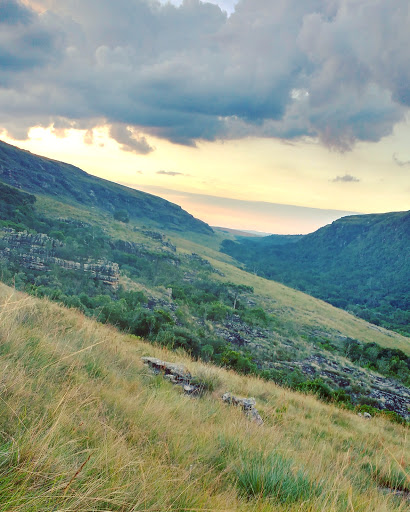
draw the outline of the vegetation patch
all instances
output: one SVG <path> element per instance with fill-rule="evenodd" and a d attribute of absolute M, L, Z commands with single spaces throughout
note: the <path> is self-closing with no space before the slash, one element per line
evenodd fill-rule
<path fill-rule="evenodd" d="M 257 499 L 264 498 L 275 502 L 288 504 L 300 501 L 307 501 L 313 497 L 319 495 L 322 491 L 322 485 L 311 482 L 306 472 L 302 469 L 295 469 L 295 464 L 291 459 L 287 459 L 277 453 L 272 453 L 266 458 L 261 454 L 244 456 L 241 461 L 235 472 L 239 491 L 249 499 Z"/>

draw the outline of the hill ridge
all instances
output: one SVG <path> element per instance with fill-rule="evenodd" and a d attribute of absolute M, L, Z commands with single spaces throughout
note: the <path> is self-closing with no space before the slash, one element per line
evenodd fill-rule
<path fill-rule="evenodd" d="M 74 203 L 98 208 L 113 214 L 117 210 L 125 210 L 132 219 L 139 219 L 158 226 L 178 231 L 189 231 L 204 234 L 213 234 L 213 229 L 203 221 L 197 219 L 177 205 L 159 197 L 143 192 L 100 178 L 92 176 L 74 165 L 35 155 L 30 152 L 0 141 L 0 179 L 8 184 L 31 193 L 44 195 Z"/>

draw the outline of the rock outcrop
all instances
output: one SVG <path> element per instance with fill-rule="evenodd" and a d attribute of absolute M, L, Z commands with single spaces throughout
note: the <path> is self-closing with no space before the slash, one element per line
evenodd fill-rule
<path fill-rule="evenodd" d="M 20 261 L 21 265 L 30 270 L 45 272 L 51 271 L 51 266 L 55 265 L 68 270 L 73 270 L 90 274 L 90 277 L 103 283 L 116 288 L 119 284 L 119 264 L 103 260 L 82 262 L 71 261 L 56 257 L 56 249 L 64 246 L 64 243 L 45 234 L 39 233 L 33 234 L 26 232 L 17 232 L 11 229 L 4 229 L 5 235 L 1 238 L 8 246 L 0 254 L 5 258 L 9 260 L 13 253 Z"/>
<path fill-rule="evenodd" d="M 45 234 L 40 233 L 34 234 L 29 233 L 25 231 L 21 232 L 18 232 L 7 230 L 6 235 L 2 238 L 7 244 L 10 247 L 14 248 L 26 246 L 50 247 L 50 249 L 64 246 L 63 242 L 56 239 L 52 238 Z"/>
<path fill-rule="evenodd" d="M 256 408 L 255 409 L 256 401 L 254 398 L 243 398 L 234 396 L 229 393 L 225 393 L 222 397 L 222 400 L 230 405 L 237 406 L 241 408 L 248 418 L 259 425 L 263 425 L 263 421 Z"/>
<path fill-rule="evenodd" d="M 300 361 L 283 361 L 271 363 L 271 368 L 289 373 L 297 369 L 310 379 L 320 378 L 329 385 L 338 389 L 344 389 L 348 391 L 354 404 L 358 404 L 364 393 L 368 401 L 377 408 L 381 410 L 392 411 L 398 414 L 408 421 L 410 417 L 410 389 L 402 384 L 390 378 L 379 375 L 369 370 L 361 368 L 353 364 L 347 365 L 336 359 L 315 354 Z M 354 390 L 359 386 L 361 390 Z"/>
<path fill-rule="evenodd" d="M 169 380 L 173 384 L 181 386 L 186 394 L 191 395 L 199 394 L 202 392 L 203 388 L 200 383 L 193 383 L 193 378 L 189 371 L 182 365 L 168 362 L 152 357 L 141 357 L 144 364 L 148 365 L 153 372 L 157 374 L 163 373 L 165 379 Z"/>

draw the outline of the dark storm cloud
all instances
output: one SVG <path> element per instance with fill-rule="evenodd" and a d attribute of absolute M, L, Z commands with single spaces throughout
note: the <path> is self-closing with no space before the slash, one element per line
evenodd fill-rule
<path fill-rule="evenodd" d="M 357 140 L 376 141 L 392 132 L 394 125 L 403 119 L 410 105 L 409 24 L 408 0 L 385 1 L 315 0 L 276 2 L 269 0 L 240 0 L 230 18 L 218 6 L 194 0 L 185 0 L 179 8 L 153 0 L 36 0 L 48 9 L 41 15 L 26 8 L 16 0 L 0 0 L 0 16 L 4 13 L 0 30 L 0 126 L 19 137 L 32 125 L 47 126 L 55 122 L 68 127 L 82 127 L 87 130 L 102 124 L 110 125 L 110 134 L 128 151 L 148 154 L 152 149 L 143 134 L 161 137 L 177 143 L 195 146 L 196 141 L 252 136 L 292 139 L 304 136 L 318 137 L 328 146 L 343 150 L 351 148 Z"/>
<path fill-rule="evenodd" d="M 345 174 L 344 176 L 337 176 L 334 180 L 333 178 L 332 182 L 345 182 L 349 183 L 356 182 L 360 182 L 360 179 L 349 174 Z"/>
<path fill-rule="evenodd" d="M 57 31 L 49 16 L 40 17 L 16 0 L 0 0 L 0 86 L 6 87 L 10 91 L 14 91 L 18 78 L 15 74 L 29 70 L 33 75 L 33 79 L 39 68 L 48 63 L 56 62 L 63 50 L 63 35 Z"/>
<path fill-rule="evenodd" d="M 15 25 L 21 23 L 26 24 L 30 22 L 32 18 L 32 11 L 14 0 L 0 0 L 0 25 Z"/>

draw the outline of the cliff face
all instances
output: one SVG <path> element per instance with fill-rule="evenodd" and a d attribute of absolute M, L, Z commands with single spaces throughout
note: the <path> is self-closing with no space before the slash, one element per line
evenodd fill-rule
<path fill-rule="evenodd" d="M 37 156 L 0 141 L 0 180 L 17 188 L 36 194 L 47 195 L 65 201 L 78 203 L 113 213 L 117 210 L 125 210 L 131 219 L 137 219 L 148 225 L 159 226 L 164 229 L 205 234 L 212 234 L 213 230 L 209 225 L 195 218 L 180 207 L 161 198 L 116 184 L 90 175 L 78 168 L 68 164 Z"/>
<path fill-rule="evenodd" d="M 110 286 L 117 287 L 119 283 L 119 267 L 117 263 L 102 260 L 82 262 L 66 260 L 55 256 L 55 249 L 64 246 L 62 242 L 41 233 L 36 234 L 32 234 L 25 232 L 16 232 L 11 229 L 5 229 L 2 241 L 6 246 L 3 251 L 0 251 L 2 257 L 6 259 L 10 257 L 12 252 L 17 255 L 22 266 L 28 269 L 33 270 L 47 272 L 51 271 L 51 266 L 55 265 L 65 269 L 88 273 L 90 277 Z"/>

